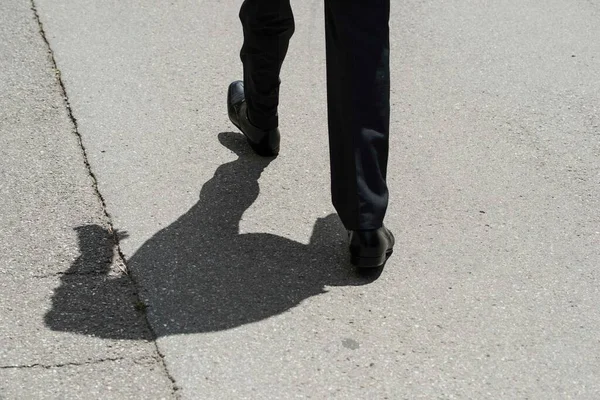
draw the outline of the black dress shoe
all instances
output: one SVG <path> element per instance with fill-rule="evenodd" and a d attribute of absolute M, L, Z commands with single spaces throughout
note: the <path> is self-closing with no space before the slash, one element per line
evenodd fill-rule
<path fill-rule="evenodd" d="M 384 225 L 381 228 L 373 230 L 363 230 L 349 231 L 349 247 L 351 258 L 351 263 L 360 268 L 375 268 L 383 266 L 392 253 L 395 240 L 393 234 Z"/>
<path fill-rule="evenodd" d="M 279 152 L 280 133 L 278 128 L 270 130 L 263 130 L 256 127 L 250 122 L 247 112 L 247 104 L 245 100 L 244 89 L 244 83 L 241 81 L 236 81 L 230 84 L 228 91 L 227 102 L 228 114 L 231 121 L 246 137 L 248 142 L 254 151 L 260 156 L 269 157 L 277 156 Z"/>

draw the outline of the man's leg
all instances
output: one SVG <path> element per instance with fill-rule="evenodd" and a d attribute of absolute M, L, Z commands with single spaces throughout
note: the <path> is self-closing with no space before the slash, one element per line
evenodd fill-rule
<path fill-rule="evenodd" d="M 294 31 L 294 22 L 293 15 L 289 0 L 245 0 L 240 11 L 240 19 L 243 25 L 244 43 L 241 52 L 241 57 L 244 68 L 244 88 L 249 120 L 254 126 L 265 131 L 277 128 L 278 124 L 277 108 L 279 100 L 280 70 L 288 49 L 289 41 Z"/>
<path fill-rule="evenodd" d="M 332 201 L 343 223 L 348 230 L 369 230 L 381 228 L 388 204 L 388 193 L 386 178 L 388 156 L 390 111 L 389 26 L 390 0 L 325 0 L 327 59 L 328 109 L 332 189 Z"/>

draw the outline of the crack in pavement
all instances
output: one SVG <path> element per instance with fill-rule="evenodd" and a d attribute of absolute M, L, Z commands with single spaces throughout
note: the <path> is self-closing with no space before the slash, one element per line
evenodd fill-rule
<path fill-rule="evenodd" d="M 22 365 L 12 365 L 0 366 L 0 370 L 15 369 L 25 369 L 40 368 L 49 369 L 69 367 L 75 367 L 100 364 L 109 362 L 130 361 L 135 364 L 144 365 L 161 362 L 160 357 L 145 356 L 135 359 L 130 359 L 123 357 L 102 358 L 100 359 L 92 360 L 81 362 L 68 362 L 56 364 L 44 364 L 38 363 Z"/>
<path fill-rule="evenodd" d="M 125 357 L 117 357 L 115 358 L 110 358 L 94 360 L 83 362 L 70 362 L 58 364 L 49 365 L 37 363 L 33 364 L 25 365 L 16 365 L 0 366 L 0 369 L 19 369 L 42 368 L 49 369 L 75 366 L 81 366 L 99 364 L 107 362 L 113 362 L 125 360 Z"/>
<path fill-rule="evenodd" d="M 83 139 L 79 129 L 77 120 L 73 112 L 67 93 L 66 88 L 59 69 L 52 49 L 46 35 L 35 4 L 35 0 L 31 0 L 31 8 L 34 14 L 39 30 L 41 36 L 47 47 L 51 63 L 55 73 L 57 82 L 59 86 L 68 115 L 73 125 L 73 132 L 77 137 L 79 146 L 82 152 L 84 164 L 89 175 L 92 181 L 92 185 L 96 196 L 100 202 L 103 213 L 109 226 L 109 230 L 116 245 L 118 250 L 119 256 L 124 260 L 126 260 L 120 248 L 119 240 L 117 236 L 112 222 L 112 218 L 107 209 L 106 203 L 104 198 L 100 192 L 98 186 L 98 181 L 92 169 L 87 155 L 87 151 L 83 143 Z"/>
<path fill-rule="evenodd" d="M 118 232 L 114 227 L 111 216 L 107 209 L 106 202 L 99 189 L 97 178 L 93 171 L 89 161 L 86 149 L 84 145 L 82 136 L 79 130 L 78 124 L 68 97 L 66 87 L 63 80 L 55 58 L 54 52 L 47 37 L 36 5 L 35 0 L 30 0 L 31 8 L 41 36 L 47 47 L 50 61 L 55 72 L 56 80 L 60 88 L 61 94 L 70 120 L 73 125 L 73 133 L 76 135 L 86 169 L 92 181 L 92 186 L 96 196 L 101 206 L 110 233 L 116 249 L 116 255 L 115 260 L 121 271 L 128 276 L 138 294 L 139 285 L 132 275 L 128 273 L 125 260 L 127 260 L 121 249 Z M 179 388 L 176 384 L 175 380 L 167 368 L 164 355 L 160 350 L 156 341 L 156 334 L 147 317 L 145 315 L 146 325 L 152 336 L 152 340 L 156 352 L 160 358 L 162 367 L 166 376 L 171 382 L 171 389 L 176 398 L 179 397 L 177 392 Z M 23 366 L 20 368 L 32 368 L 36 366 L 45 367 L 41 364 L 32 364 L 32 366 Z M 68 363 L 64 364 L 59 364 L 53 367 L 73 365 L 80 365 L 76 363 Z M 19 366 L 0 367 L 3 369 L 12 368 L 19 368 Z M 106 359 L 106 361 L 115 361 L 119 359 Z M 141 303 L 141 300 L 137 294 L 135 295 Z"/>
<path fill-rule="evenodd" d="M 104 272 L 97 271 L 83 272 L 76 272 L 62 271 L 48 274 L 36 275 L 31 275 L 31 278 L 40 279 L 44 279 L 60 277 L 67 276 L 86 276 L 99 277 L 118 278 L 118 275 L 108 275 Z"/>

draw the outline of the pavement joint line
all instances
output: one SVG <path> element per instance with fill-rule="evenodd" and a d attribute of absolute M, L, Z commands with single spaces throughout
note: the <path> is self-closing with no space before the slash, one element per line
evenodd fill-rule
<path fill-rule="evenodd" d="M 79 128 L 78 123 L 70 103 L 65 85 L 58 67 L 55 56 L 45 31 L 36 5 L 35 0 L 30 0 L 31 8 L 42 39 L 46 45 L 51 63 L 55 73 L 55 78 L 58 83 L 69 118 L 73 126 L 73 132 L 77 137 L 79 146 L 82 153 L 84 163 L 92 182 L 93 189 L 100 203 L 104 215 L 107 220 L 108 229 L 114 242 L 119 260 L 125 268 L 120 268 L 130 279 L 136 289 L 140 287 L 134 277 L 127 271 L 126 262 L 126 258 L 121 248 L 117 232 L 114 227 L 110 213 L 108 212 L 105 200 L 100 191 L 98 185 L 98 181 L 91 167 Z M 157 336 L 152 326 L 149 321 L 147 314 L 145 314 L 146 325 L 151 335 L 155 349 L 160 358 L 162 367 L 165 374 L 171 383 L 171 392 L 177 398 L 179 398 L 178 393 L 179 388 L 176 384 L 175 379 L 168 369 L 165 360 L 165 355 L 161 352 L 157 342 Z M 136 292 L 137 301 L 141 302 L 138 289 Z"/>

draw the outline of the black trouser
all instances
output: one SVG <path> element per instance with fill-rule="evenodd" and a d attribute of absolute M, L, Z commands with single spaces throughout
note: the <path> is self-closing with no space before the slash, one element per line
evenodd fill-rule
<path fill-rule="evenodd" d="M 325 12 L 327 55 L 327 82 L 332 201 L 346 229 L 377 229 L 382 225 L 388 202 L 386 179 L 389 137 L 390 92 L 389 51 L 389 26 L 390 0 L 325 0 Z M 241 53 L 244 69 L 245 93 L 250 121 L 261 129 L 271 129 L 278 126 L 277 108 L 279 99 L 280 70 L 288 49 L 289 41 L 294 31 L 294 20 L 289 0 L 245 0 L 240 11 L 244 34 L 244 43 Z"/>

